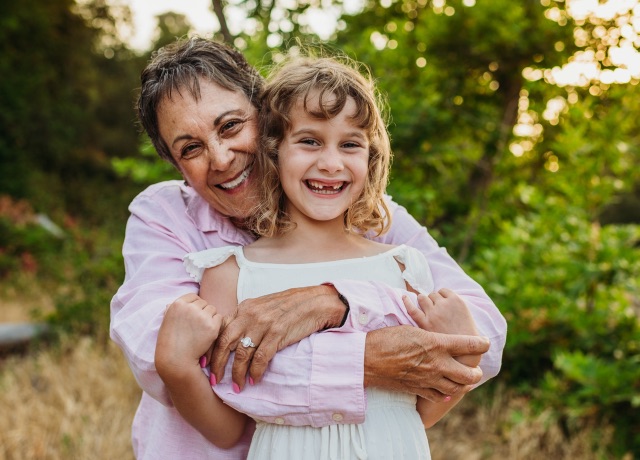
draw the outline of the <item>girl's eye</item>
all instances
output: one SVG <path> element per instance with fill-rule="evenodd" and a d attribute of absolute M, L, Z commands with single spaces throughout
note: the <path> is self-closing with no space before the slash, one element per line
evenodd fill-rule
<path fill-rule="evenodd" d="M 345 148 L 350 149 L 361 147 L 360 146 L 358 143 L 354 142 L 347 142 L 343 144 L 344 149 Z"/>
<path fill-rule="evenodd" d="M 319 145 L 319 143 L 314 139 L 304 139 L 300 141 L 303 144 L 314 146 Z"/>

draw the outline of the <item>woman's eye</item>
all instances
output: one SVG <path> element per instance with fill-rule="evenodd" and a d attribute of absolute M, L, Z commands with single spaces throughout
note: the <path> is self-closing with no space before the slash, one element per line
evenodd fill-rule
<path fill-rule="evenodd" d="M 234 119 L 227 122 L 222 125 L 221 129 L 221 133 L 226 133 L 237 128 L 241 125 L 242 121 Z"/>
<path fill-rule="evenodd" d="M 184 158 L 190 158 L 196 156 L 198 152 L 199 145 L 195 144 L 187 144 L 181 151 L 181 156 Z"/>

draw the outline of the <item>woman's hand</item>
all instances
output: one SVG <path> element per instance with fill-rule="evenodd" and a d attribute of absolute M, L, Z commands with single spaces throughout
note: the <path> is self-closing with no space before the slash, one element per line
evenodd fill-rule
<path fill-rule="evenodd" d="M 184 377 L 185 371 L 190 371 L 196 363 L 199 367 L 205 367 L 211 360 L 213 345 L 220 331 L 223 317 L 217 312 L 216 308 L 205 301 L 195 294 L 191 293 L 179 298 L 167 307 L 163 321 L 159 331 L 155 355 L 156 368 L 161 378 L 167 383 L 167 379 Z"/>
<path fill-rule="evenodd" d="M 327 328 L 339 326 L 345 312 L 345 306 L 339 299 L 335 287 L 322 285 L 302 288 L 296 288 L 244 301 L 240 304 L 234 317 L 230 318 L 216 342 L 212 358 L 211 370 L 220 382 L 224 374 L 224 370 L 231 351 L 235 350 L 235 358 L 233 363 L 232 380 L 242 389 L 248 372 L 253 382 L 258 382 L 264 373 L 268 364 L 278 351 L 309 336 L 314 333 Z M 256 346 L 252 347 L 244 347 L 239 341 L 248 336 Z"/>
<path fill-rule="evenodd" d="M 376 365 L 375 359 L 367 360 L 367 352 L 365 356 L 365 375 L 369 374 L 369 384 L 414 393 L 433 402 L 443 402 L 447 396 L 464 394 L 470 390 L 471 386 L 480 380 L 482 373 L 478 366 L 482 354 L 488 350 L 489 346 L 487 339 L 479 337 L 475 323 L 463 299 L 450 289 L 441 289 L 428 295 L 420 294 L 417 298 L 419 307 L 415 306 L 407 296 L 403 296 L 403 301 L 408 313 L 420 328 L 435 334 L 425 334 L 414 327 L 414 331 L 404 330 L 404 335 L 397 332 L 394 336 L 380 340 L 375 334 L 367 338 L 367 346 L 371 355 L 375 355 L 380 362 Z M 395 366 L 390 369 L 384 358 L 385 354 L 390 352 L 389 343 L 394 343 L 397 348 L 397 356 Z M 394 382 L 392 378 L 394 374 L 399 375 Z M 402 366 L 409 370 L 402 373 Z"/>
<path fill-rule="evenodd" d="M 429 332 L 412 326 L 396 326 L 384 328 L 367 333 L 365 349 L 364 374 L 366 387 L 380 387 L 390 390 L 414 394 L 435 402 L 442 402 L 448 396 L 467 391 L 469 386 L 478 383 L 483 376 L 480 367 L 471 367 L 458 362 L 455 357 L 466 355 L 474 356 L 479 362 L 481 355 L 489 350 L 489 339 L 482 337 L 467 335 L 453 335 Z"/>

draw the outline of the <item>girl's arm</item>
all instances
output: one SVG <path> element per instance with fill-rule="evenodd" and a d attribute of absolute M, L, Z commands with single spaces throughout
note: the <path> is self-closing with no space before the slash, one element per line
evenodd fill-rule
<path fill-rule="evenodd" d="M 192 299 L 187 296 L 169 306 L 159 332 L 155 358 L 156 367 L 167 388 L 173 404 L 183 418 L 208 440 L 220 448 L 229 448 L 234 446 L 242 436 L 248 417 L 225 404 L 211 389 L 211 383 L 202 369 L 210 359 L 213 343 L 218 336 L 222 323 L 224 314 L 235 304 L 235 284 L 237 280 L 237 266 L 234 280 L 234 260 L 228 260 L 220 266 L 208 269 L 203 277 L 202 299 L 194 294 Z M 209 292 L 206 286 L 216 285 L 216 308 L 207 302 Z"/>
<path fill-rule="evenodd" d="M 421 294 L 417 297 L 419 308 L 414 305 L 407 296 L 403 296 L 403 301 L 408 313 L 420 328 L 434 332 L 448 334 L 478 335 L 477 329 L 464 300 L 452 291 L 447 289 L 442 289 L 427 295 Z M 464 391 L 447 398 L 444 402 L 434 402 L 418 396 L 417 408 L 426 429 L 430 428 L 458 403 L 462 400 L 467 391 Z M 477 367 L 480 361 L 480 355 L 467 355 L 454 358 L 459 362 L 471 367 Z"/>

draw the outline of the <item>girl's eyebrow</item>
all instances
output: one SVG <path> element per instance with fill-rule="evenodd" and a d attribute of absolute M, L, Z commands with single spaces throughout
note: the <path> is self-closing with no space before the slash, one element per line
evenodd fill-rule
<path fill-rule="evenodd" d="M 306 127 L 290 133 L 291 136 L 297 136 L 307 134 L 311 135 L 315 135 L 322 130 L 311 128 L 306 128 Z M 364 134 L 364 131 L 352 131 L 342 134 L 346 137 L 356 137 L 365 141 L 369 138 Z"/>

